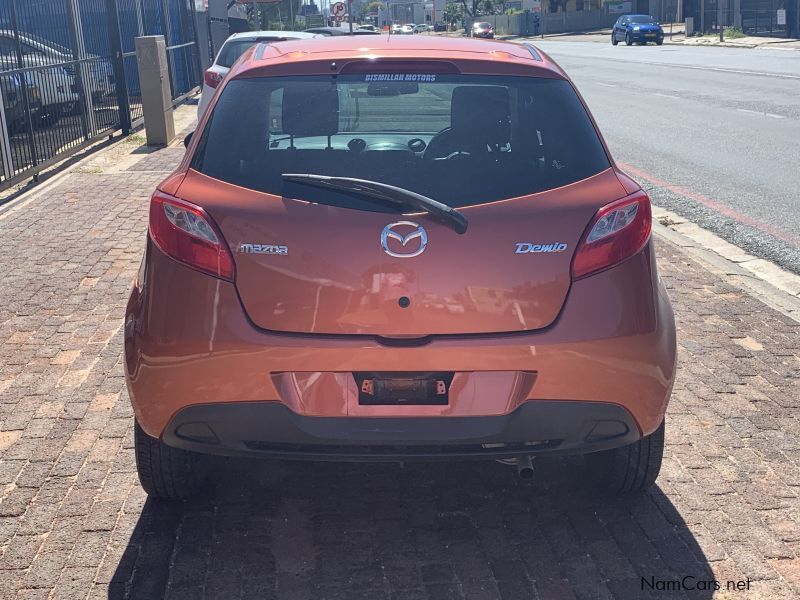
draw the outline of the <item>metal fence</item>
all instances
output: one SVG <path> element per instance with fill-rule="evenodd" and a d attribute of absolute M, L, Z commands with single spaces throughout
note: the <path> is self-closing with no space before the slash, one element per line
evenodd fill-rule
<path fill-rule="evenodd" d="M 476 20 L 492 23 L 497 35 L 527 35 L 552 34 L 589 31 L 611 27 L 619 16 L 605 9 L 599 10 L 592 10 L 551 13 L 538 13 L 526 12 L 510 15 L 480 16 Z"/>
<path fill-rule="evenodd" d="M 738 2 L 731 0 L 693 0 L 686 5 L 686 16 L 694 17 L 694 27 L 697 33 L 716 33 L 721 28 L 732 27 L 742 30 L 746 35 L 781 37 L 789 37 L 797 21 L 797 2 L 792 3 L 786 0 L 754 0 Z"/>
<path fill-rule="evenodd" d="M 480 16 L 474 21 L 484 21 L 492 23 L 497 35 L 533 35 L 548 34 L 577 33 L 611 28 L 622 13 L 616 12 L 611 8 L 614 4 L 605 4 L 602 9 L 571 11 L 565 11 L 554 13 L 540 13 L 526 12 L 510 15 Z M 662 22 L 678 22 L 679 0 L 656 0 L 650 13 Z"/>
<path fill-rule="evenodd" d="M 97 139 L 119 129 L 126 133 L 143 121 L 134 43 L 135 36 L 164 34 L 167 44 L 172 96 L 176 104 L 201 82 L 194 14 L 194 0 L 0 0 L 0 158 L 0 189 L 5 188 L 44 169 Z"/>
<path fill-rule="evenodd" d="M 796 19 L 797 3 L 793 6 L 784 0 L 760 0 L 756 2 L 749 2 L 742 7 L 739 18 L 742 30 L 749 35 L 762 36 L 789 37 L 789 29 L 788 25 L 792 23 L 792 17 Z M 778 16 L 783 12 L 782 19 Z"/>

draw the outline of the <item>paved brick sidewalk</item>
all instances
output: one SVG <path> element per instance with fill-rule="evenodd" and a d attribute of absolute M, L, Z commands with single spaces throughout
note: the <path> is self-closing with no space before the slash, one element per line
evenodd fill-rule
<path fill-rule="evenodd" d="M 183 505 L 148 503 L 136 480 L 131 437 L 132 416 L 124 387 L 121 353 L 122 312 L 143 245 L 149 192 L 182 155 L 180 147 L 149 154 L 129 142 L 108 150 L 66 177 L 37 200 L 0 215 L 0 598 L 168 598 L 399 599 L 647 598 L 641 578 L 663 582 L 689 576 L 688 584 L 714 578 L 722 580 L 722 591 L 662 592 L 663 598 L 796 598 L 800 593 L 800 329 L 797 324 L 722 281 L 668 243 L 658 241 L 662 274 L 670 288 L 678 320 L 681 368 L 668 418 L 667 455 L 659 486 L 642 498 L 615 503 L 581 491 L 579 460 L 537 460 L 534 483 L 518 481 L 514 469 L 493 463 L 434 465 L 348 465 L 233 462 L 219 465 L 219 485 L 203 498 Z M 750 591 L 725 591 L 726 580 L 748 580 Z"/>

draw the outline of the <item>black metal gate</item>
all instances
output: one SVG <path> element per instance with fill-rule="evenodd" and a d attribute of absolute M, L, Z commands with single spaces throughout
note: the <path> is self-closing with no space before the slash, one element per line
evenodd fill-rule
<path fill-rule="evenodd" d="M 788 37 L 787 18 L 787 7 L 790 11 L 789 3 L 784 0 L 742 0 L 741 5 L 741 29 L 749 35 L 760 36 L 773 36 Z"/>
<path fill-rule="evenodd" d="M 177 104 L 196 88 L 201 80 L 194 14 L 194 0 L 0 0 L 0 126 L 0 190 L 33 175 L 98 139 L 120 128 L 125 134 L 142 122 L 140 91 L 134 47 L 134 38 L 143 35 L 164 35 L 167 45 L 172 97 Z"/>
<path fill-rule="evenodd" d="M 694 17 L 695 31 L 702 33 L 719 32 L 720 27 L 725 28 L 730 27 L 739 29 L 747 35 L 755 36 L 788 37 L 793 33 L 797 23 L 797 10 L 799 0 L 742 0 L 738 4 L 738 13 L 736 9 L 737 3 L 732 0 L 684 0 L 684 15 Z"/>

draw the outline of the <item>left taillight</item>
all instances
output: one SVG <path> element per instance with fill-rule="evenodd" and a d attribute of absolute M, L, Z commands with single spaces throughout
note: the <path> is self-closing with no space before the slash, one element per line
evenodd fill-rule
<path fill-rule="evenodd" d="M 230 281 L 234 280 L 234 265 L 232 256 L 225 240 L 221 233 L 207 213 L 200 207 L 157 190 L 151 199 L 149 218 L 149 229 L 151 237 L 160 250 L 172 258 L 207 274 Z"/>
<path fill-rule="evenodd" d="M 651 210 L 649 198 L 643 190 L 606 205 L 599 210 L 586 230 L 573 258 L 572 269 L 573 280 L 585 277 L 615 265 L 639 252 L 649 240 L 652 224 Z"/>
<path fill-rule="evenodd" d="M 212 88 L 217 88 L 220 83 L 224 78 L 223 74 L 216 72 L 210 69 L 207 69 L 204 74 L 204 83 Z"/>

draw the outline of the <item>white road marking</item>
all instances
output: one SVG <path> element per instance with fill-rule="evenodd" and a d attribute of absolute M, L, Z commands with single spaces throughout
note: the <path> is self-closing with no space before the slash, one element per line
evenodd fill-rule
<path fill-rule="evenodd" d="M 682 68 L 697 70 L 703 70 L 727 73 L 736 74 L 779 78 L 800 80 L 800 76 L 788 74 L 753 71 L 732 68 L 705 66 L 690 65 L 667 63 L 663 63 L 652 61 L 631 61 L 658 66 Z M 619 62 L 628 62 L 621 60 Z"/>
<path fill-rule="evenodd" d="M 653 95 L 666 98 L 675 99 L 680 99 L 680 97 L 673 95 L 655 92 L 651 93 Z"/>
<path fill-rule="evenodd" d="M 601 86 L 614 88 L 618 86 L 611 84 L 599 82 L 595 82 L 596 84 Z"/>
<path fill-rule="evenodd" d="M 783 119 L 785 116 L 780 115 L 747 109 L 742 109 L 740 108 L 736 111 L 764 116 L 777 119 Z"/>

